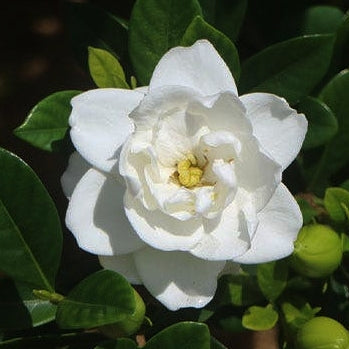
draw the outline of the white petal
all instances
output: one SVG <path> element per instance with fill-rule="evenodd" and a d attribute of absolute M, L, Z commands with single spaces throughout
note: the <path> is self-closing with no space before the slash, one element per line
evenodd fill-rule
<path fill-rule="evenodd" d="M 194 248 L 193 247 L 190 251 L 194 256 L 208 260 L 225 260 L 232 259 L 237 256 L 241 255 L 247 251 L 250 246 L 250 235 L 248 223 L 243 213 L 239 211 L 237 207 L 233 204 L 230 204 L 222 213 L 222 215 L 214 219 L 205 220 L 204 223 L 205 229 L 205 233 L 203 237 Z"/>
<path fill-rule="evenodd" d="M 156 87 L 170 85 L 185 86 L 190 87 L 198 91 L 203 95 L 210 95 L 225 91 L 231 91 L 237 95 L 237 91 L 235 83 L 231 73 L 229 69 L 214 47 L 207 40 L 200 40 L 190 47 L 177 47 L 172 49 L 163 56 L 154 70 L 150 84 L 150 91 Z"/>
<path fill-rule="evenodd" d="M 133 198 L 128 194 L 126 192 L 125 199 L 125 212 L 133 228 L 144 242 L 153 247 L 161 250 L 168 251 L 177 250 L 186 251 L 193 247 L 201 238 L 203 231 L 201 221 L 197 219 L 191 219 L 183 221 L 180 220 L 163 213 L 159 210 L 152 211 L 145 209 L 138 199 Z"/>
<path fill-rule="evenodd" d="M 247 116 L 251 121 L 253 128 L 253 132 L 266 152 L 268 154 L 285 169 L 295 158 L 299 152 L 305 137 L 307 129 L 307 120 L 303 114 L 297 114 L 296 110 L 292 109 L 284 99 L 274 95 L 265 93 L 253 93 L 240 97 L 247 110 Z"/>
<path fill-rule="evenodd" d="M 113 177 L 107 176 L 94 169 L 90 169 L 83 177 L 77 185 L 70 200 L 66 217 L 66 224 L 68 228 L 74 235 L 80 247 L 85 250 L 95 254 L 104 255 L 125 254 L 133 251 L 143 246 L 143 243 L 134 232 L 127 219 L 124 213 L 123 200 L 124 188 Z"/>
<path fill-rule="evenodd" d="M 77 152 L 75 152 L 70 156 L 68 166 L 66 170 L 63 174 L 61 178 L 61 183 L 63 191 L 65 195 L 69 200 L 77 184 L 83 176 L 92 166 Z"/>
<path fill-rule="evenodd" d="M 135 262 L 137 270 L 145 286 L 150 292 L 154 296 L 170 310 L 176 310 L 180 308 L 191 307 L 199 308 L 205 306 L 213 297 L 215 293 L 217 285 L 217 277 L 225 265 L 225 261 L 218 262 L 201 260 L 192 256 L 188 253 L 182 252 L 165 252 L 149 248 L 146 248 L 135 252 Z"/>
<path fill-rule="evenodd" d="M 135 284 L 142 284 L 140 277 L 137 272 L 134 260 L 134 257 L 132 253 L 124 255 L 116 256 L 99 256 L 99 261 L 103 268 L 107 269 L 112 270 L 124 276 L 130 283 Z"/>
<path fill-rule="evenodd" d="M 276 190 L 270 201 L 264 209 L 258 214 L 259 224 L 252 242 L 251 247 L 244 255 L 234 259 L 235 262 L 248 264 L 263 263 L 283 258 L 291 254 L 294 248 L 293 244 L 302 225 L 302 216 L 298 205 L 292 195 L 285 186 L 281 183 Z"/>
<path fill-rule="evenodd" d="M 72 112 L 69 120 L 71 128 L 71 137 L 75 147 L 84 158 L 93 165 L 104 171 L 110 171 L 117 161 L 119 147 L 122 145 L 128 136 L 134 129 L 133 123 L 128 116 L 131 111 L 137 106 L 144 96 L 143 93 L 132 90 L 112 89 L 97 89 L 83 93 L 72 99 Z"/>

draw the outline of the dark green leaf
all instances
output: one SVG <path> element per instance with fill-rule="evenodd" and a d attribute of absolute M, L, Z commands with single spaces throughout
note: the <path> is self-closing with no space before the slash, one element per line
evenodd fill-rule
<path fill-rule="evenodd" d="M 124 338 L 120 338 L 120 339 L 108 341 L 101 343 L 93 349 L 136 349 L 138 348 L 135 342 L 130 339 Z"/>
<path fill-rule="evenodd" d="M 320 95 L 320 99 L 326 103 L 332 111 L 337 119 L 338 123 L 338 131 L 326 148 L 324 156 L 325 158 L 322 160 L 320 172 L 317 174 L 319 178 L 322 177 L 328 177 L 336 172 L 349 162 L 348 152 L 349 146 L 349 120 L 348 116 L 349 112 L 349 100 L 348 96 L 349 86 L 349 70 L 344 70 L 336 76 L 325 86 Z"/>
<path fill-rule="evenodd" d="M 7 151 L 0 149 L 0 162 L 1 166 L 0 177 L 0 260 L 1 270 L 17 281 L 27 282 L 38 288 L 53 291 L 55 277 L 59 264 L 62 245 L 62 236 L 59 217 L 52 199 L 34 172 L 21 159 Z"/>
<path fill-rule="evenodd" d="M 343 222 L 348 219 L 347 213 L 349 206 L 349 191 L 342 188 L 328 188 L 325 193 L 324 202 L 325 207 L 330 216 L 333 221 L 338 222 Z"/>
<path fill-rule="evenodd" d="M 243 326 L 248 329 L 258 331 L 266 330 L 270 329 L 274 327 L 278 319 L 278 313 L 274 310 L 272 305 L 270 304 L 265 307 L 253 306 L 249 307 L 243 316 L 242 321 Z"/>
<path fill-rule="evenodd" d="M 188 27 L 184 34 L 181 44 L 185 46 L 190 46 L 194 44 L 197 40 L 202 39 L 206 39 L 210 41 L 214 46 L 223 59 L 226 63 L 231 71 L 236 81 L 240 80 L 239 79 L 240 73 L 240 66 L 238 53 L 234 44 L 230 40 L 229 38 L 204 21 L 202 17 L 198 16 L 194 18 L 194 19 Z"/>
<path fill-rule="evenodd" d="M 308 201 L 300 197 L 298 197 L 297 200 L 297 202 L 301 210 L 303 219 L 303 225 L 309 224 L 309 223 L 313 221 L 313 220 L 318 214 L 318 212 L 310 205 Z"/>
<path fill-rule="evenodd" d="M 65 299 L 58 304 L 57 315 L 56 319 L 60 327 L 68 329 L 79 328 L 88 328 L 117 323 L 126 320 L 134 313 L 136 306 L 134 291 L 128 282 L 120 275 L 108 270 L 102 270 L 91 275 L 78 284 L 68 295 Z"/>
<path fill-rule="evenodd" d="M 138 79 L 142 85 L 148 85 L 153 71 L 160 58 L 171 48 L 179 45 L 187 27 L 197 15 L 201 15 L 201 9 L 197 0 L 137 0 L 133 8 L 130 21 L 129 50 L 132 63 Z"/>
<path fill-rule="evenodd" d="M 236 316 L 230 316 L 226 317 L 223 317 L 219 319 L 219 324 L 221 328 L 225 331 L 232 332 L 240 332 L 244 330 L 244 328 L 242 325 L 242 320 L 240 317 Z"/>
<path fill-rule="evenodd" d="M 53 94 L 47 97 L 37 104 L 30 112 L 27 118 L 22 125 L 15 129 L 14 134 L 21 139 L 38 148 L 48 151 L 53 151 L 64 147 L 64 141 L 69 127 L 68 120 L 71 110 L 70 102 L 73 97 L 81 93 L 81 91 L 62 91 Z"/>
<path fill-rule="evenodd" d="M 90 47 L 88 49 L 89 52 L 88 63 L 91 76 L 98 87 L 103 88 L 119 88 L 130 89 L 125 79 L 125 75 L 122 67 L 116 57 L 111 54 L 106 50 Z"/>
<path fill-rule="evenodd" d="M 341 186 L 342 188 L 348 191 L 349 191 L 349 179 L 348 179 L 342 183 Z"/>
<path fill-rule="evenodd" d="M 124 67 L 128 61 L 127 50 L 127 30 L 123 22 L 116 17 L 100 8 L 91 4 L 72 2 L 66 2 L 69 18 L 69 30 L 76 55 L 82 65 L 87 68 L 88 52 L 87 48 L 90 46 L 100 48 L 108 51 L 116 56 L 120 61 Z"/>
<path fill-rule="evenodd" d="M 228 36 L 231 40 L 235 42 L 238 37 L 239 32 L 243 21 L 245 16 L 246 11 L 248 2 L 247 0 L 200 0 L 204 16 L 205 19 L 216 28 Z"/>
<path fill-rule="evenodd" d="M 182 322 L 173 325 L 160 332 L 153 337 L 149 340 L 144 348 L 147 349 L 180 349 L 210 349 L 210 334 L 207 326 L 204 324 L 192 322 Z"/>
<path fill-rule="evenodd" d="M 324 144 L 330 140 L 336 133 L 338 129 L 338 125 L 337 120 L 327 105 L 318 99 L 311 97 L 305 97 L 300 103 L 298 107 L 298 111 L 304 113 L 308 121 L 308 129 L 305 140 L 303 144 L 303 148 L 306 149 L 313 148 Z"/>
<path fill-rule="evenodd" d="M 341 235 L 342 243 L 342 247 L 343 253 L 348 252 L 349 252 L 349 239 L 348 235 L 347 235 L 343 233 Z"/>
<path fill-rule="evenodd" d="M 323 77 L 327 71 L 331 58 L 334 39 L 333 35 L 314 35 L 296 38 L 273 45 L 267 48 L 249 59 L 243 64 L 239 90 L 242 94 L 248 92 L 269 92 L 283 97 L 287 99 L 289 103 L 294 104 L 302 98 L 310 93 Z"/>
<path fill-rule="evenodd" d="M 302 34 L 308 35 L 313 34 L 324 34 L 335 33 L 340 25 L 342 24 L 344 13 L 339 8 L 332 6 L 328 6 L 320 5 L 318 6 L 314 6 L 307 8 L 303 15 L 302 22 L 300 26 Z"/>
<path fill-rule="evenodd" d="M 211 336 L 211 344 L 210 349 L 227 349 L 227 347 L 225 346 L 216 339 L 215 338 Z"/>
<path fill-rule="evenodd" d="M 262 264 L 258 264 L 257 275 L 258 284 L 260 288 L 266 299 L 270 301 L 274 301 L 278 298 L 285 288 L 287 284 L 288 270 L 288 266 L 285 260 L 276 261 Z"/>
<path fill-rule="evenodd" d="M 217 297 L 222 305 L 227 305 L 244 306 L 252 304 L 264 299 L 262 294 L 259 289 L 256 278 L 255 276 L 247 275 L 243 274 L 241 275 L 227 275 L 222 277 L 219 281 L 219 285 L 217 293 Z"/>
<path fill-rule="evenodd" d="M 55 318 L 56 307 L 49 302 L 38 299 L 32 294 L 32 288 L 25 284 L 21 283 L 14 283 L 9 279 L 0 280 L 0 328 L 9 330 L 20 329 L 25 329 L 41 325 L 51 321 Z"/>

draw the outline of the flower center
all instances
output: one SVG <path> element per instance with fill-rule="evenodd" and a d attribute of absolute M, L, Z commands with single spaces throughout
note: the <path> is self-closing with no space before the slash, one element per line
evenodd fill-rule
<path fill-rule="evenodd" d="M 202 175 L 203 175 L 203 171 L 198 165 L 197 159 L 196 158 L 193 154 L 189 154 L 186 159 L 179 161 L 177 165 L 178 179 L 179 183 L 184 186 L 188 188 L 191 188 L 196 186 L 200 183 Z"/>

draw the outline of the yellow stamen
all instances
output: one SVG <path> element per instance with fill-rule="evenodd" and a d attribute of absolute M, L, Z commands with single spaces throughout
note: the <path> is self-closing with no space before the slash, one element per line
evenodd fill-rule
<path fill-rule="evenodd" d="M 185 160 L 183 160 L 179 161 L 177 165 L 178 179 L 179 183 L 184 186 L 188 188 L 191 188 L 196 186 L 200 183 L 202 175 L 203 175 L 203 170 L 198 167 L 197 165 L 197 161 L 196 157 L 192 154 L 189 154 Z"/>

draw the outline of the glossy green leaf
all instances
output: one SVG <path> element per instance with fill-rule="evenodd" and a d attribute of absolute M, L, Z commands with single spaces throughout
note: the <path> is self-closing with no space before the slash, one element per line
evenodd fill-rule
<path fill-rule="evenodd" d="M 227 305 L 244 306 L 252 304 L 264 299 L 263 295 L 259 289 L 256 278 L 257 277 L 249 275 L 243 274 L 241 275 L 226 275 L 222 277 L 219 281 L 219 286 L 217 292 L 217 297 L 222 305 Z"/>
<path fill-rule="evenodd" d="M 135 342 L 130 339 L 124 338 L 119 338 L 121 339 L 106 341 L 98 345 L 93 349 L 136 349 L 138 348 Z"/>
<path fill-rule="evenodd" d="M 210 349 L 227 349 L 227 347 L 225 346 L 216 339 L 215 338 L 211 336 L 211 344 Z"/>
<path fill-rule="evenodd" d="M 333 78 L 323 89 L 320 94 L 320 99 L 326 103 L 332 111 L 337 119 L 338 123 L 338 131 L 336 135 L 327 146 L 320 164 L 319 173 L 317 173 L 317 178 L 325 177 L 327 178 L 339 170 L 349 162 L 348 152 L 349 146 L 349 120 L 348 116 L 349 112 L 349 100 L 348 96 L 349 84 L 349 70 L 344 70 Z"/>
<path fill-rule="evenodd" d="M 322 308 L 317 307 L 313 309 L 310 304 L 305 302 L 301 300 L 292 300 L 294 301 L 282 302 L 281 307 L 282 313 L 288 333 L 293 337 L 301 326 L 302 327 L 305 323 L 313 318 Z"/>
<path fill-rule="evenodd" d="M 32 288 L 25 284 L 21 283 L 14 283 L 9 279 L 0 280 L 0 329 L 14 330 L 15 329 L 25 329 L 38 326 L 54 320 L 56 310 L 56 306 L 47 301 L 40 300 L 35 297 L 32 292 Z"/>
<path fill-rule="evenodd" d="M 330 140 L 336 134 L 338 129 L 338 125 L 337 120 L 330 108 L 324 103 L 318 99 L 311 97 L 305 97 L 300 103 L 297 108 L 299 112 L 304 113 L 308 121 L 308 129 L 305 140 L 303 144 L 303 148 L 306 149 L 313 148 L 324 144 Z"/>
<path fill-rule="evenodd" d="M 149 340 L 144 348 L 147 349 L 180 349 L 210 349 L 210 333 L 208 328 L 205 324 L 192 322 L 182 322 L 173 325 L 165 329 L 157 334 Z"/>
<path fill-rule="evenodd" d="M 60 150 L 66 146 L 66 139 L 68 128 L 69 128 L 68 119 L 71 112 L 71 106 L 70 102 L 73 97 L 81 93 L 81 91 L 62 91 L 53 94 L 40 101 L 30 112 L 23 124 L 14 130 L 14 134 L 21 139 L 38 148 L 48 151 Z"/>
<path fill-rule="evenodd" d="M 129 27 L 129 50 L 131 59 L 137 78 L 142 85 L 148 85 L 153 71 L 160 58 L 171 48 L 179 45 L 186 29 L 195 16 L 202 14 L 200 6 L 197 0 L 137 0 L 132 11 Z"/>
<path fill-rule="evenodd" d="M 194 44 L 197 40 L 202 39 L 207 39 L 213 44 L 216 49 L 228 66 L 234 77 L 237 82 L 239 80 L 240 72 L 240 66 L 238 53 L 236 48 L 229 38 L 203 20 L 203 17 L 197 16 L 190 24 L 186 30 L 182 39 L 181 44 L 185 46 L 190 46 Z"/>
<path fill-rule="evenodd" d="M 228 36 L 232 40 L 235 42 L 238 37 L 240 30 L 242 24 L 244 19 L 247 8 L 248 1 L 246 0 L 199 0 L 202 7 L 203 14 L 205 19 L 216 28 Z"/>
<path fill-rule="evenodd" d="M 344 14 L 343 11 L 336 7 L 323 5 L 319 5 L 317 6 L 312 6 L 306 9 L 303 15 L 302 22 L 300 26 L 301 33 L 306 35 L 315 34 L 324 34 L 335 33 L 339 27 L 342 23 Z"/>
<path fill-rule="evenodd" d="M 77 57 L 82 65 L 87 68 L 88 56 L 88 46 L 100 48 L 108 51 L 118 58 L 124 67 L 128 62 L 127 44 L 128 32 L 125 24 L 116 17 L 97 6 L 88 3 L 68 2 L 66 4 L 69 22 L 69 33 L 71 36 L 73 47 Z"/>
<path fill-rule="evenodd" d="M 1 270 L 17 281 L 21 281 L 31 284 L 35 287 L 53 291 L 55 278 L 59 264 L 62 246 L 62 237 L 59 216 L 52 200 L 45 188 L 31 168 L 15 155 L 3 149 L 0 149 L 0 162 L 1 166 L 0 177 L 0 260 Z"/>
<path fill-rule="evenodd" d="M 106 50 L 90 47 L 88 49 L 89 54 L 88 59 L 88 63 L 91 76 L 94 81 L 99 88 L 117 88 L 130 89 L 125 79 L 125 74 L 123 69 L 116 57 L 111 54 Z"/>
<path fill-rule="evenodd" d="M 280 260 L 267 263 L 259 264 L 257 268 L 257 276 L 258 284 L 262 292 L 268 301 L 275 301 L 281 294 L 285 288 L 287 284 L 288 270 L 288 266 L 286 260 Z"/>
<path fill-rule="evenodd" d="M 333 35 L 314 35 L 296 38 L 273 45 L 265 49 L 249 59 L 242 66 L 242 71 L 240 81 L 239 91 L 243 94 L 249 92 L 269 92 L 283 97 L 287 99 L 289 103 L 294 104 L 302 98 L 310 93 L 323 77 L 327 71 L 331 58 L 334 39 Z"/>
<path fill-rule="evenodd" d="M 65 299 L 58 304 L 57 315 L 56 319 L 60 327 L 67 329 L 80 328 L 88 328 L 117 323 L 132 321 L 132 315 L 134 314 L 137 304 L 133 288 L 121 275 L 108 270 L 102 270 L 91 275 L 79 283 L 68 295 Z"/>
<path fill-rule="evenodd" d="M 343 222 L 348 219 L 347 215 L 347 211 L 349 207 L 349 191 L 342 188 L 328 188 L 325 193 L 324 202 L 325 207 L 330 216 L 333 221 L 338 222 Z"/>
<path fill-rule="evenodd" d="M 252 330 L 259 331 L 266 330 L 270 329 L 274 327 L 278 320 L 278 313 L 274 310 L 272 305 L 270 304 L 265 307 L 255 306 L 249 307 L 245 313 L 242 318 L 242 323 L 245 328 Z"/>

